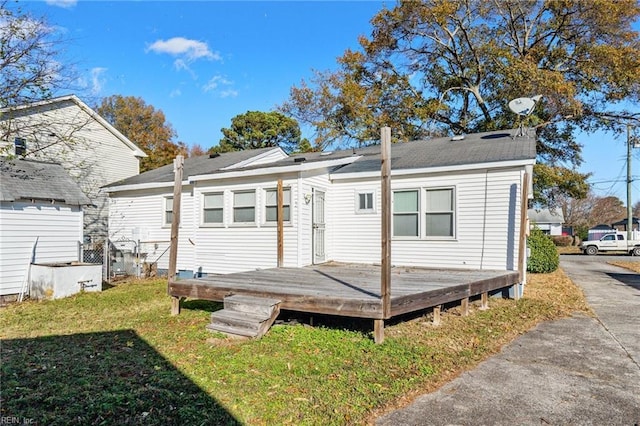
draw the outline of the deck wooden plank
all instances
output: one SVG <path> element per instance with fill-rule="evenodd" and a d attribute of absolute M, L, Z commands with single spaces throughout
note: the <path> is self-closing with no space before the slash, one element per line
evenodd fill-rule
<path fill-rule="evenodd" d="M 302 268 L 277 268 L 222 275 L 213 275 L 203 278 L 171 281 L 169 285 L 169 294 L 174 297 L 184 297 L 220 301 L 231 294 L 242 294 L 281 299 L 283 309 L 313 313 L 377 319 L 382 319 L 382 312 L 380 284 L 381 271 L 379 266 L 369 265 L 329 263 Z M 393 267 L 392 271 L 391 300 L 391 315 L 395 316 L 461 300 L 510 286 L 518 282 L 518 271 L 487 271 L 449 270 L 408 267 Z"/>

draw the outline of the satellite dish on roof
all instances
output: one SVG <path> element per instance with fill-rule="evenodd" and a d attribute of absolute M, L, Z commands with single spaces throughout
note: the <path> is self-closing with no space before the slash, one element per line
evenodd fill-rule
<path fill-rule="evenodd" d="M 517 98 L 509 102 L 508 105 L 509 109 L 516 114 L 522 116 L 526 116 L 530 115 L 533 111 L 537 100 L 533 98 L 521 97 L 522 98 Z"/>
<path fill-rule="evenodd" d="M 520 117 L 525 117 L 530 115 L 534 110 L 537 103 L 542 97 L 542 95 L 537 95 L 530 98 L 526 97 L 522 97 L 511 100 L 508 104 L 509 109 Z M 524 127 L 522 122 L 520 122 L 518 134 L 515 136 L 524 136 Z"/>

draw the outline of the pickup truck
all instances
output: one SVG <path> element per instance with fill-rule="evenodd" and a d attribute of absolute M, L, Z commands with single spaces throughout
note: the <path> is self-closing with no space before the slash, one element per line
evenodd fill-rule
<path fill-rule="evenodd" d="M 584 254 L 591 255 L 596 255 L 599 251 L 603 252 L 612 251 L 621 251 L 626 252 L 630 255 L 640 256 L 640 240 L 627 240 L 626 232 L 617 232 L 615 233 L 607 234 L 598 240 L 584 241 L 581 243 L 580 248 Z"/>

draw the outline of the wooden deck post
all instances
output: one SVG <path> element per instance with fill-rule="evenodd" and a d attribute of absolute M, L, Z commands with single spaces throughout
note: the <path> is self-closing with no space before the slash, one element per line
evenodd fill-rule
<path fill-rule="evenodd" d="M 435 326 L 439 326 L 441 323 L 441 311 L 442 305 L 438 305 L 433 308 L 433 325 Z"/>
<path fill-rule="evenodd" d="M 376 344 L 380 344 L 384 342 L 384 320 L 382 319 L 375 319 L 374 322 L 374 341 Z"/>
<path fill-rule="evenodd" d="M 481 307 L 478 309 L 483 310 L 487 310 L 489 309 L 488 298 L 488 292 L 483 292 L 481 295 Z"/>
<path fill-rule="evenodd" d="M 518 262 L 519 279 L 520 283 L 513 286 L 514 300 L 520 300 L 520 287 L 524 281 L 526 272 L 524 267 L 525 263 L 526 239 L 528 232 L 527 226 L 528 202 L 528 197 L 529 175 L 525 172 L 523 176 L 521 196 L 521 212 L 519 243 Z"/>
<path fill-rule="evenodd" d="M 469 315 L 469 299 L 468 297 L 461 299 L 461 310 L 462 316 L 466 316 L 465 317 Z"/>
<path fill-rule="evenodd" d="M 391 299 L 390 295 L 391 291 L 391 131 L 390 127 L 383 127 L 381 130 L 381 293 L 382 313 L 383 319 L 388 319 L 391 314 Z M 380 343 L 384 338 L 384 320 L 375 323 L 380 327 L 379 333 L 381 337 L 380 342 L 376 339 L 376 343 Z"/>
<path fill-rule="evenodd" d="M 283 183 L 282 179 L 278 179 L 277 184 L 277 267 L 279 268 L 283 266 L 284 249 L 283 244 L 284 220 L 283 216 L 284 212 L 284 200 Z"/>
<path fill-rule="evenodd" d="M 174 188 L 173 195 L 172 218 L 168 274 L 168 285 L 175 281 L 176 277 L 177 261 L 178 238 L 180 219 L 182 184 L 184 159 L 182 155 L 178 155 L 174 161 Z M 171 315 L 176 315 L 180 313 L 180 297 L 172 297 L 171 302 Z"/>

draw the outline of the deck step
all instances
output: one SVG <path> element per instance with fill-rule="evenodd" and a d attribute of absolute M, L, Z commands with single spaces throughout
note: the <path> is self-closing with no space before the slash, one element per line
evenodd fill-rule
<path fill-rule="evenodd" d="M 259 338 L 267 332 L 279 314 L 279 307 L 280 301 L 275 299 L 260 298 L 251 296 L 234 295 L 224 298 L 224 308 L 211 314 L 211 323 L 207 325 L 207 329 L 220 332 L 233 336 L 239 336 Z"/>
<path fill-rule="evenodd" d="M 261 315 L 271 316 L 279 304 L 281 300 L 243 295 L 232 295 L 224 298 L 224 309 Z"/>

